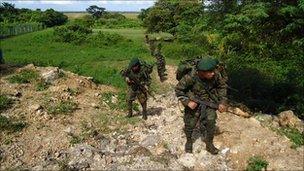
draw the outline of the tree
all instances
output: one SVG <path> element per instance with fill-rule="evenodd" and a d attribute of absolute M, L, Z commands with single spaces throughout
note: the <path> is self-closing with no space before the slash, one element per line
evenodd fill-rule
<path fill-rule="evenodd" d="M 97 19 L 101 18 L 101 17 L 105 12 L 105 8 L 96 6 L 97 5 L 91 5 L 90 7 L 85 10 L 92 15 L 95 19 Z"/>

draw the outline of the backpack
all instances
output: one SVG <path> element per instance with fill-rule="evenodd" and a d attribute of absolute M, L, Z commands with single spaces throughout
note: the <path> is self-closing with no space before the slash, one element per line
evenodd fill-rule
<path fill-rule="evenodd" d="M 195 59 L 184 60 L 179 63 L 176 73 L 176 78 L 178 81 L 182 79 L 185 75 L 189 73 L 194 69 L 195 69 L 197 64 L 200 60 L 202 58 L 193 58 Z"/>

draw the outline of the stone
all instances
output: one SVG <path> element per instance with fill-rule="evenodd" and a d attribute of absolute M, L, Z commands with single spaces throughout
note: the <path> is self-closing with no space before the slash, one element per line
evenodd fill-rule
<path fill-rule="evenodd" d="M 56 68 L 46 68 L 46 69 L 41 71 L 41 76 L 46 83 L 50 83 L 50 84 L 54 82 L 55 80 L 59 78 L 59 70 L 56 66 Z"/>
<path fill-rule="evenodd" d="M 179 164 L 180 164 L 185 167 L 191 169 L 192 167 L 193 169 L 196 163 L 196 160 L 193 154 L 189 153 L 184 153 L 186 154 L 182 154 L 178 160 Z"/>
<path fill-rule="evenodd" d="M 147 147 L 151 147 L 157 145 L 160 141 L 160 137 L 157 135 L 148 135 L 144 140 L 140 142 L 140 145 L 147 148 Z"/>
<path fill-rule="evenodd" d="M 235 107 L 229 107 L 228 110 L 228 112 L 232 113 L 238 116 L 244 117 L 245 118 L 249 118 L 250 116 L 250 114 L 243 111 L 239 108 L 237 107 L 233 108 Z"/>
<path fill-rule="evenodd" d="M 304 125 L 303 122 L 296 116 L 294 114 L 290 109 L 289 111 L 285 111 L 281 112 L 278 116 L 278 121 L 280 125 L 280 126 L 285 127 L 292 127 L 297 129 L 302 132 L 304 128 L 303 129 Z"/>
<path fill-rule="evenodd" d="M 30 106 L 30 110 L 33 112 L 35 112 L 43 108 L 42 107 L 42 106 L 38 104 L 35 104 Z"/>

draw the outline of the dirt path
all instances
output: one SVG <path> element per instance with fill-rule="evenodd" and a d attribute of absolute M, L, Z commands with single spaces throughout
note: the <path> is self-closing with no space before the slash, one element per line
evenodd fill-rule
<path fill-rule="evenodd" d="M 71 168 L 83 170 L 112 169 L 124 170 L 135 169 L 152 169 L 157 170 L 162 169 L 181 170 L 185 168 L 191 168 L 199 170 L 233 170 L 245 169 L 249 158 L 255 155 L 261 156 L 269 162 L 268 170 L 304 170 L 303 158 L 304 152 L 303 146 L 296 149 L 290 148 L 292 144 L 288 139 L 275 133 L 266 127 L 262 126 L 259 121 L 254 118 L 247 119 L 227 113 L 218 113 L 218 119 L 217 124 L 221 133 L 215 137 L 215 145 L 222 151 L 218 156 L 210 155 L 205 149 L 205 144 L 199 139 L 194 143 L 194 154 L 184 154 L 185 137 L 183 131 L 183 120 L 182 107 L 178 105 L 173 89 L 175 83 L 175 66 L 168 66 L 168 80 L 164 83 L 164 87 L 169 87 L 169 91 L 163 94 L 156 95 L 156 100 L 149 98 L 149 116 L 147 121 L 142 120 L 137 116 L 129 120 L 124 118 L 124 112 L 114 111 L 100 101 L 100 94 L 104 92 L 116 92 L 112 87 L 96 85 L 89 78 L 67 73 L 65 78 L 60 78 L 46 91 L 36 92 L 34 86 L 27 84 L 10 84 L 2 77 L 0 84 L 1 91 L 12 95 L 19 91 L 23 96 L 17 98 L 14 107 L 0 114 L 4 116 L 20 118 L 28 122 L 28 126 L 22 132 L 10 134 L 1 133 L 0 157 L 1 161 L 0 169 L 11 168 L 27 168 L 36 170 L 47 169 L 54 170 Z M 35 105 L 42 105 L 46 97 L 54 100 L 67 99 L 74 101 L 78 104 L 77 110 L 70 115 L 55 117 L 48 115 L 45 110 L 39 111 Z"/>

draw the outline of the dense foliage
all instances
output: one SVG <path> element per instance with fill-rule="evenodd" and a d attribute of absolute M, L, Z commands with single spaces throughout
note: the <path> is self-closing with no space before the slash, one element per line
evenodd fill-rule
<path fill-rule="evenodd" d="M 38 9 L 36 10 L 32 10 L 23 8 L 21 9 L 15 8 L 15 6 L 14 5 L 9 3 L 3 2 L 0 6 L 0 22 L 7 23 L 25 23 L 32 22 L 41 23 L 47 27 L 50 27 L 64 24 L 67 22 L 68 18 L 62 13 L 56 11 L 52 9 L 47 9 L 46 11 L 42 11 Z"/>
<path fill-rule="evenodd" d="M 142 11 L 139 17 L 143 22 L 148 32 L 168 32 L 173 34 L 176 38 L 176 46 L 164 47 L 165 51 L 173 53 L 175 55 L 165 54 L 169 57 L 183 56 L 180 58 L 192 58 L 196 56 L 200 53 L 208 55 L 214 55 L 219 57 L 226 62 L 228 72 L 230 77 L 229 82 L 230 86 L 239 91 L 230 91 L 230 96 L 234 100 L 243 102 L 253 109 L 270 113 L 276 113 L 282 110 L 291 109 L 295 111 L 300 117 L 304 118 L 304 94 L 304 74 L 301 70 L 304 66 L 304 2 L 295 0 L 283 0 L 273 1 L 259 0 L 255 1 L 251 0 L 232 1 L 222 0 L 210 0 L 206 1 L 188 0 L 158 0 L 153 7 Z"/>

